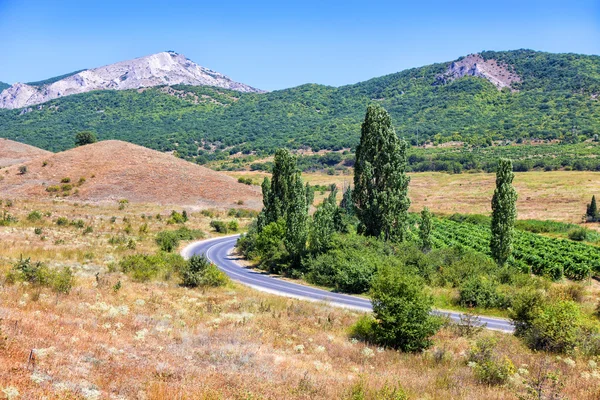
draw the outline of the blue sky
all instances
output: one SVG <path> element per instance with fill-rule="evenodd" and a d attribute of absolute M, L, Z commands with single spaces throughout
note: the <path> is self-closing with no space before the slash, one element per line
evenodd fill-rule
<path fill-rule="evenodd" d="M 484 1 L 462 2 L 440 1 L 241 1 L 147 1 L 0 0 L 0 80 L 9 83 L 35 81 L 85 68 L 90 68 L 166 50 L 176 50 L 201 65 L 226 74 L 235 80 L 264 89 L 273 90 L 309 83 L 319 83 L 337 86 L 356 82 L 417 66 L 452 60 L 462 55 L 483 50 L 502 50 L 524 48 L 554 52 L 600 54 L 600 0 L 554 1 Z"/>

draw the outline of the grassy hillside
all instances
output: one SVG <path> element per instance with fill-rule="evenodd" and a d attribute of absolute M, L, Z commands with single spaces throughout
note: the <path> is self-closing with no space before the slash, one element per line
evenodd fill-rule
<path fill-rule="evenodd" d="M 11 86 L 10 85 L 4 82 L 1 82 L 0 80 L 0 91 L 2 91 L 7 88 Z"/>
<path fill-rule="evenodd" d="M 262 94 L 247 94 L 205 87 L 154 88 L 142 91 L 102 91 L 66 97 L 48 103 L 39 111 L 36 107 L 21 116 L 22 110 L 0 110 L 0 135 L 55 151 L 73 146 L 73 134 L 87 128 L 96 131 L 101 139 L 121 139 L 163 151 L 176 150 L 183 156 L 194 157 L 206 152 L 218 158 L 238 151 L 268 153 L 281 146 L 318 149 L 339 149 L 356 145 L 366 105 L 373 101 L 381 102 L 392 114 L 398 134 L 416 143 L 417 135 L 421 144 L 425 139 L 439 143 L 455 140 L 481 145 L 499 139 L 562 139 L 567 142 L 578 142 L 600 132 L 600 57 L 570 54 L 555 54 L 520 50 L 505 52 L 483 52 L 482 57 L 502 61 L 522 77 L 522 82 L 515 84 L 513 92 L 507 88 L 500 91 L 484 78 L 466 77 L 442 85 L 436 77 L 445 71 L 450 63 L 441 63 L 408 70 L 352 85 L 337 88 L 313 84 Z"/>

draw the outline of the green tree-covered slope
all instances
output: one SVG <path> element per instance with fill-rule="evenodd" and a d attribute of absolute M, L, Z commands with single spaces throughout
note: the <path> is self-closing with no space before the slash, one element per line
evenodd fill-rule
<path fill-rule="evenodd" d="M 10 87 L 10 85 L 6 83 L 0 81 L 0 92 L 9 87 Z"/>
<path fill-rule="evenodd" d="M 74 146 L 73 137 L 79 130 L 93 130 L 100 139 L 121 139 L 162 151 L 177 150 L 182 156 L 195 157 L 199 152 L 219 150 L 270 153 L 278 147 L 298 148 L 308 146 L 314 150 L 353 147 L 358 143 L 360 128 L 367 104 L 378 101 L 390 112 L 398 134 L 415 143 L 418 135 L 420 144 L 425 140 L 440 142 L 460 140 L 475 144 L 497 139 L 556 138 L 577 141 L 600 133 L 600 56 L 543 53 L 529 50 L 504 52 L 483 52 L 481 57 L 505 63 L 523 79 L 512 88 L 500 90 L 484 78 L 466 77 L 442 84 L 436 78 L 447 70 L 450 62 L 411 69 L 352 85 L 337 88 L 313 84 L 261 94 L 235 92 L 216 88 L 183 86 L 125 91 L 102 91 L 70 96 L 24 110 L 0 110 L 0 135 L 54 151 L 62 150 Z"/>

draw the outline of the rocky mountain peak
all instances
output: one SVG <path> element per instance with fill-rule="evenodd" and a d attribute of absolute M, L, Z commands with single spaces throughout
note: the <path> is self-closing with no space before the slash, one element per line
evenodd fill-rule
<path fill-rule="evenodd" d="M 0 93 L 0 108 L 15 109 L 43 103 L 56 98 L 97 90 L 123 90 L 166 85 L 175 85 L 180 84 L 198 86 L 211 86 L 243 92 L 262 92 L 261 90 L 234 81 L 220 73 L 198 65 L 181 54 L 171 51 L 166 51 L 135 59 L 116 63 L 97 68 L 82 71 L 46 85 L 37 86 L 20 83 L 15 84 Z"/>

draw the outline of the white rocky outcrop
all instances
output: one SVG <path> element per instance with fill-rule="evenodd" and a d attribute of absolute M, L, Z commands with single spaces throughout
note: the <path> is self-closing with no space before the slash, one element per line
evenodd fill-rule
<path fill-rule="evenodd" d="M 36 86 L 20 83 L 15 84 L 0 93 L 0 108 L 15 109 L 43 103 L 56 98 L 97 90 L 117 90 L 136 89 L 156 86 L 181 84 L 199 86 L 211 86 L 243 92 L 263 92 L 250 86 L 236 82 L 222 74 L 203 67 L 193 62 L 182 55 L 172 52 L 162 52 L 156 54 L 92 69 L 82 71 L 50 84 L 41 86 Z"/>
<path fill-rule="evenodd" d="M 511 88 L 512 84 L 521 81 L 519 75 L 512 71 L 505 65 L 499 63 L 495 60 L 491 59 L 485 60 L 478 54 L 471 54 L 461 59 L 451 63 L 445 73 L 437 76 L 437 83 L 445 83 L 467 76 L 481 77 L 488 80 L 499 89 L 506 87 Z"/>

